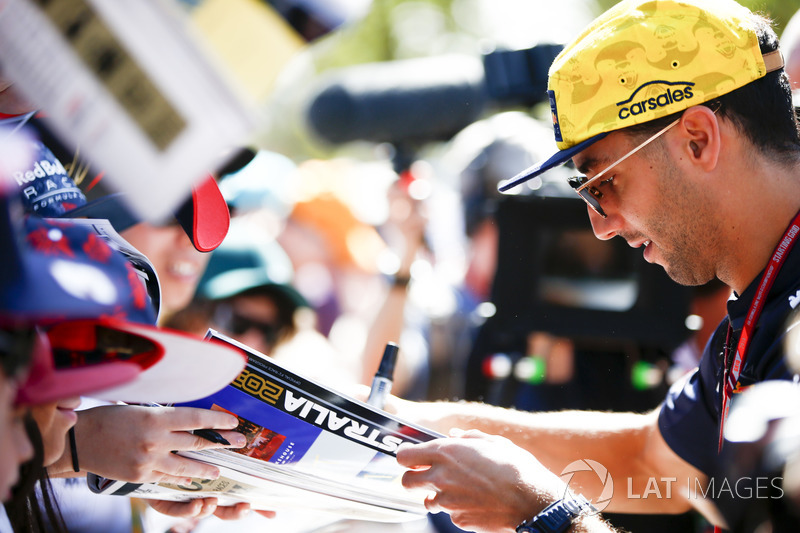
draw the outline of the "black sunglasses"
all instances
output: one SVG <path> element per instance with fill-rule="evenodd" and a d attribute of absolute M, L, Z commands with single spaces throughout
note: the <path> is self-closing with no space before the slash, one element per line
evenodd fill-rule
<path fill-rule="evenodd" d="M 603 193 L 597 188 L 591 185 L 584 187 L 590 180 L 585 176 L 568 177 L 567 182 L 586 203 L 598 214 L 605 219 L 606 215 L 601 206 L 599 200 L 603 197 Z"/>
<path fill-rule="evenodd" d="M 276 344 L 284 327 L 283 325 L 264 322 L 247 317 L 235 312 L 229 304 L 223 303 L 218 306 L 214 314 L 214 320 L 223 328 L 227 330 L 234 336 L 242 335 L 248 331 L 255 330 L 263 337 L 265 342 L 271 346 Z"/>

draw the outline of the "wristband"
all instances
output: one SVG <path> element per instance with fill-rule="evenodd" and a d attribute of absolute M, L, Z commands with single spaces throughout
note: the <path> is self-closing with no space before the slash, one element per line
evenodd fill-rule
<path fill-rule="evenodd" d="M 596 508 L 584 497 L 579 494 L 572 497 L 559 500 L 551 504 L 534 517 L 521 523 L 516 529 L 516 533 L 561 533 L 567 530 L 572 524 L 577 517 L 598 512 Z"/>
<path fill-rule="evenodd" d="M 411 280 L 411 276 L 403 276 L 395 275 L 391 280 L 391 286 L 397 288 L 407 288 Z"/>
<path fill-rule="evenodd" d="M 72 465 L 74 472 L 80 472 L 80 468 L 78 459 L 78 455 L 76 445 L 75 429 L 73 425 L 68 432 L 70 443 L 71 455 Z"/>

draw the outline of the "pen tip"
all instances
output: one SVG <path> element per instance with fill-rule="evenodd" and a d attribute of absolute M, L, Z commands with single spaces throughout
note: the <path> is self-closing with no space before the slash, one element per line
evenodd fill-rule
<path fill-rule="evenodd" d="M 379 366 L 378 375 L 386 377 L 392 377 L 399 348 L 397 344 L 393 342 L 388 342 L 384 351 L 384 353 Z"/>

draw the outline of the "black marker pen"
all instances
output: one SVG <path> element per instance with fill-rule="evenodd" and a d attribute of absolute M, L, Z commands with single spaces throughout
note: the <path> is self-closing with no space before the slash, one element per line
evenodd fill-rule
<path fill-rule="evenodd" d="M 211 429 L 197 429 L 195 430 L 190 430 L 190 434 L 191 433 L 213 443 L 226 445 L 230 445 L 230 442 L 226 439 L 222 437 L 219 433 Z M 148 403 L 140 404 L 149 407 L 166 407 L 160 404 L 152 402 L 146 402 Z"/>
<path fill-rule="evenodd" d="M 192 431 L 193 435 L 199 436 L 213 443 L 221 444 L 226 445 L 230 445 L 229 441 L 221 436 L 218 432 L 210 429 L 197 429 Z"/>
<path fill-rule="evenodd" d="M 386 346 L 381 362 L 373 380 L 369 396 L 366 403 L 377 408 L 382 409 L 386 399 L 390 393 L 392 386 L 393 373 L 399 348 L 397 344 L 390 342 Z"/>

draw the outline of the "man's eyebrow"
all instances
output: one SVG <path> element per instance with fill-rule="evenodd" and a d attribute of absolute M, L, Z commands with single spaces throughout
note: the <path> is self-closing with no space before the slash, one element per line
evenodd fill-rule
<path fill-rule="evenodd" d="M 582 175 L 586 175 L 591 169 L 602 170 L 612 163 L 612 159 L 605 154 L 600 154 L 598 155 L 586 157 L 580 165 L 575 167 Z"/>
<path fill-rule="evenodd" d="M 582 162 L 580 166 L 576 166 L 577 169 L 581 174 L 586 175 L 590 169 L 596 166 L 598 162 L 597 158 L 588 157 Z"/>

